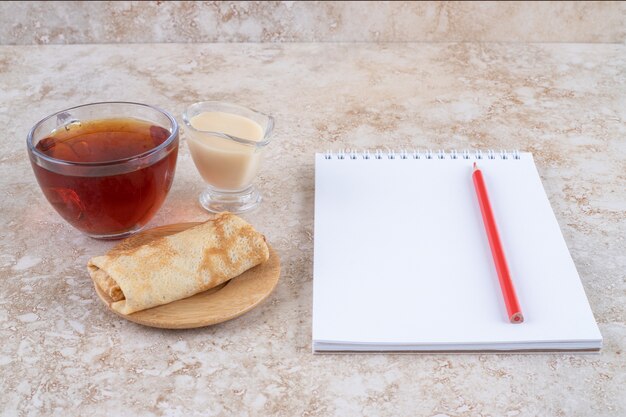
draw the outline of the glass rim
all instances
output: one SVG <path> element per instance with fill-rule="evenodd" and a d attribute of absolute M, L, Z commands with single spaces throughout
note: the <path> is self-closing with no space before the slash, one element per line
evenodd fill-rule
<path fill-rule="evenodd" d="M 274 126 L 274 118 L 270 115 L 266 114 L 255 109 L 228 102 L 220 101 L 202 101 L 200 102 L 196 102 L 188 106 L 183 113 L 182 116 L 185 127 L 195 132 L 206 134 L 237 142 L 243 144 L 259 148 L 268 145 L 271 141 L 271 136 Z M 263 132 L 263 141 L 257 141 L 246 139 L 220 132 L 198 129 L 192 126 L 188 113 L 192 107 L 200 105 L 208 105 L 214 104 L 225 105 L 253 112 L 267 118 L 268 120 L 267 125 Z"/>
<path fill-rule="evenodd" d="M 57 111 L 45 117 L 36 123 L 30 130 L 27 136 L 27 144 L 28 150 L 39 158 L 51 163 L 59 165 L 72 166 L 96 167 L 116 165 L 134 161 L 157 153 L 170 145 L 178 135 L 179 131 L 179 127 L 178 123 L 170 113 L 158 107 L 142 103 L 121 101 L 104 101 L 84 104 Z M 128 157 L 113 160 L 94 162 L 77 162 L 54 158 L 36 149 L 33 143 L 34 131 L 44 123 L 50 119 L 64 112 L 90 106 L 103 104 L 122 104 L 139 106 L 149 108 L 158 112 L 167 117 L 171 124 L 172 130 L 168 138 L 161 144 L 153 148 L 139 154 Z"/>

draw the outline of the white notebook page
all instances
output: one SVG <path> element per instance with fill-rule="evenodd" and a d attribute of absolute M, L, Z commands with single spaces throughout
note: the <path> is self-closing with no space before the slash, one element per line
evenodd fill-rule
<path fill-rule="evenodd" d="M 576 270 L 542 185 L 531 154 L 522 152 L 520 159 L 482 159 L 477 162 L 483 173 L 525 322 L 518 325 L 509 324 L 471 176 L 474 159 L 354 159 L 325 159 L 321 153 L 316 156 L 313 328 L 313 341 L 342 344 L 409 345 L 469 347 L 502 344 L 546 343 L 578 342 L 599 348 L 601 337 Z"/>

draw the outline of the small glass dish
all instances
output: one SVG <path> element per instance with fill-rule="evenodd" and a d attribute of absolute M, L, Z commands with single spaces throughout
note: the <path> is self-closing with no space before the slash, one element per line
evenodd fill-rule
<path fill-rule="evenodd" d="M 196 167 L 207 185 L 206 189 L 199 196 L 200 205 L 209 212 L 229 211 L 235 213 L 242 213 L 253 209 L 259 205 L 262 200 L 262 195 L 253 183 L 259 172 L 264 151 L 270 140 L 274 125 L 274 119 L 270 116 L 248 108 L 233 104 L 214 101 L 206 101 L 193 104 L 187 108 L 183 115 L 190 152 Z"/>

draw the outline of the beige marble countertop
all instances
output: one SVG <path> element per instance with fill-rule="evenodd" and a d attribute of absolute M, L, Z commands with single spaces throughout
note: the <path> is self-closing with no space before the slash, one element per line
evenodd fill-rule
<path fill-rule="evenodd" d="M 626 415 L 626 279 L 626 46 L 570 44 L 217 44 L 26 46 L 0 46 L 0 116 L 2 148 L 0 158 L 0 416 L 178 416 L 263 415 L 294 416 L 622 416 Z M 531 150 L 605 340 L 601 354 L 331 355 L 311 355 L 311 299 L 313 240 L 313 152 L 346 148 L 414 148 L 444 149 L 485 148 Z M 65 224 L 44 199 L 29 166 L 25 146 L 26 131 L 41 117 L 69 106 L 104 100 L 138 101 L 161 106 L 179 116 L 187 104 L 206 99 L 234 101 L 273 114 L 278 122 L 259 182 L 266 199 L 260 209 L 244 216 L 262 231 L 280 253 L 284 270 L 277 289 L 264 304 L 240 318 L 212 327 L 188 331 L 166 331 L 138 326 L 109 313 L 97 298 L 84 266 L 90 257 L 108 250 L 114 243 L 89 239 Z M 206 219 L 195 198 L 204 186 L 191 161 L 183 133 L 176 176 L 169 198 L 150 225 Z"/>
<path fill-rule="evenodd" d="M 623 43 L 626 39 L 626 3 L 617 1 L 536 2 L 486 1 L 385 1 L 209 1 L 105 1 L 99 2 L 49 1 L 1 1 L 0 6 L 0 44 L 49 44 L 179 42 L 451 42 L 469 41 L 478 42 L 560 42 Z"/>

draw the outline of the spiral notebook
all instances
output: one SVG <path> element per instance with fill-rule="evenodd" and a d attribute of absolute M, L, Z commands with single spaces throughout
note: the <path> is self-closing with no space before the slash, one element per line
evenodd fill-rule
<path fill-rule="evenodd" d="M 495 351 L 597 351 L 601 348 L 602 339 L 580 279 L 544 190 L 531 153 L 514 152 L 414 153 L 359 153 L 317 154 L 315 166 L 315 202 L 313 320 L 313 352 L 336 351 Z M 525 320 L 521 325 L 509 323 L 471 177 L 473 161 L 478 161 L 484 176 L 509 266 Z"/>

